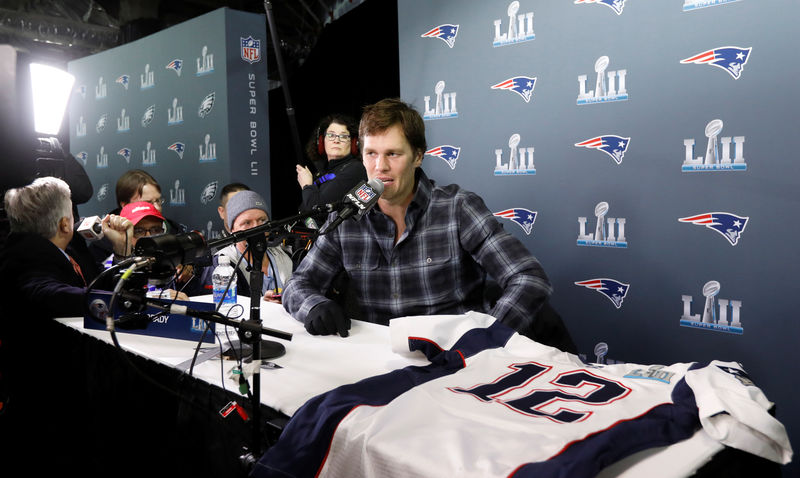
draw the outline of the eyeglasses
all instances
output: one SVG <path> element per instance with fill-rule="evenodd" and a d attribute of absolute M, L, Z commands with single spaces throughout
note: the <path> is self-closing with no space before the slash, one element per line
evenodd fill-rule
<path fill-rule="evenodd" d="M 163 198 L 160 198 L 156 199 L 147 201 L 143 201 L 143 202 L 147 202 L 152 204 L 156 206 L 163 206 L 163 204 L 167 201 Z"/>
<path fill-rule="evenodd" d="M 332 132 L 326 132 L 325 135 L 326 139 L 333 140 L 337 138 L 342 142 L 349 141 L 351 137 L 349 134 L 345 133 L 341 134 L 337 134 Z"/>
<path fill-rule="evenodd" d="M 133 232 L 134 237 L 139 238 L 148 235 L 158 235 L 166 233 L 164 226 L 148 228 L 142 228 L 134 227 Z"/>

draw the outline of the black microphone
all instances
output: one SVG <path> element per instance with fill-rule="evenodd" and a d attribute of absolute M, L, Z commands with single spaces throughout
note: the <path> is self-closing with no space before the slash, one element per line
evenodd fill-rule
<path fill-rule="evenodd" d="M 147 236 L 139 239 L 134 249 L 134 255 L 149 260 L 148 268 L 155 274 L 162 274 L 166 276 L 174 274 L 175 268 L 179 265 L 193 264 L 208 252 L 206 241 L 202 234 L 197 231 L 178 235 L 167 234 L 158 236 Z"/>
<path fill-rule="evenodd" d="M 75 231 L 87 240 L 92 241 L 102 239 L 104 235 L 102 228 L 102 222 L 99 216 L 91 216 L 82 219 L 77 225 Z"/>
<path fill-rule="evenodd" d="M 355 216 L 355 220 L 360 220 L 377 202 L 384 189 L 384 183 L 375 177 L 367 182 L 362 181 L 358 184 L 344 197 L 338 210 L 338 215 L 328 226 L 322 234 L 326 234 L 336 228 L 340 223 L 349 218 Z"/>

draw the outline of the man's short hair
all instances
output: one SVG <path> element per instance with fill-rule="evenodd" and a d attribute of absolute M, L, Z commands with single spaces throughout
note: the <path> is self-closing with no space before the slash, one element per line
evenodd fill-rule
<path fill-rule="evenodd" d="M 220 196 L 220 206 L 225 207 L 228 199 L 228 195 L 233 192 L 246 191 L 251 190 L 250 187 L 245 184 L 239 182 L 235 182 L 226 185 L 222 188 Z"/>
<path fill-rule="evenodd" d="M 29 185 L 9 190 L 5 193 L 4 200 L 5 207 L 9 221 L 9 225 L 12 232 L 33 233 L 48 239 L 57 236 L 59 220 L 63 217 L 72 217 L 71 191 L 67 183 L 59 178 L 51 177 L 42 177 L 35 180 Z"/>
<path fill-rule="evenodd" d="M 116 186 L 116 196 L 117 204 L 121 206 L 121 202 L 129 203 L 133 197 L 142 194 L 144 186 L 148 184 L 152 185 L 161 193 L 161 188 L 155 178 L 145 171 L 137 169 L 133 169 L 125 172 L 118 180 Z"/>
<path fill-rule="evenodd" d="M 359 137 L 363 139 L 367 135 L 381 134 L 395 125 L 399 124 L 414 153 L 424 155 L 427 148 L 424 123 L 422 117 L 413 107 L 399 99 L 389 98 L 365 107 L 361 119 L 359 127 Z"/>

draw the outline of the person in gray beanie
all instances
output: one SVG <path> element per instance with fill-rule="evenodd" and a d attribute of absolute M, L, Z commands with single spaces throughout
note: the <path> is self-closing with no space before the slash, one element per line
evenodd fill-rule
<path fill-rule="evenodd" d="M 266 201 L 256 191 L 240 191 L 230 197 L 226 206 L 228 229 L 233 233 L 243 231 L 266 223 L 269 219 Z M 280 302 L 279 295 L 292 274 L 293 264 L 288 254 L 279 246 L 268 247 L 262 262 L 263 283 L 261 293 L 265 301 Z M 215 253 L 212 266 L 207 268 L 203 272 L 201 281 L 205 289 L 211 289 L 213 269 L 218 265 L 221 255 L 225 255 L 234 267 L 238 263 L 236 270 L 238 295 L 250 296 L 250 274 L 248 270 L 251 264 L 251 253 L 245 253 L 247 246 L 246 240 L 237 243 L 226 246 Z M 244 253 L 244 258 L 239 260 Z"/>

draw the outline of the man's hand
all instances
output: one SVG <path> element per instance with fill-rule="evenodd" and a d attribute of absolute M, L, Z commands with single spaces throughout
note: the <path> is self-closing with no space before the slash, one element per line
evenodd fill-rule
<path fill-rule="evenodd" d="M 129 256 L 133 247 L 132 245 L 134 224 L 129 220 L 121 216 L 115 215 L 106 215 L 101 222 L 104 236 L 108 238 L 112 245 L 115 254 L 122 256 Z"/>
<path fill-rule="evenodd" d="M 314 306 L 310 311 L 305 320 L 305 327 L 308 332 L 313 335 L 328 335 L 337 333 L 342 337 L 348 337 L 351 324 L 350 319 L 345 316 L 343 311 L 339 305 L 332 301 L 327 301 Z"/>

